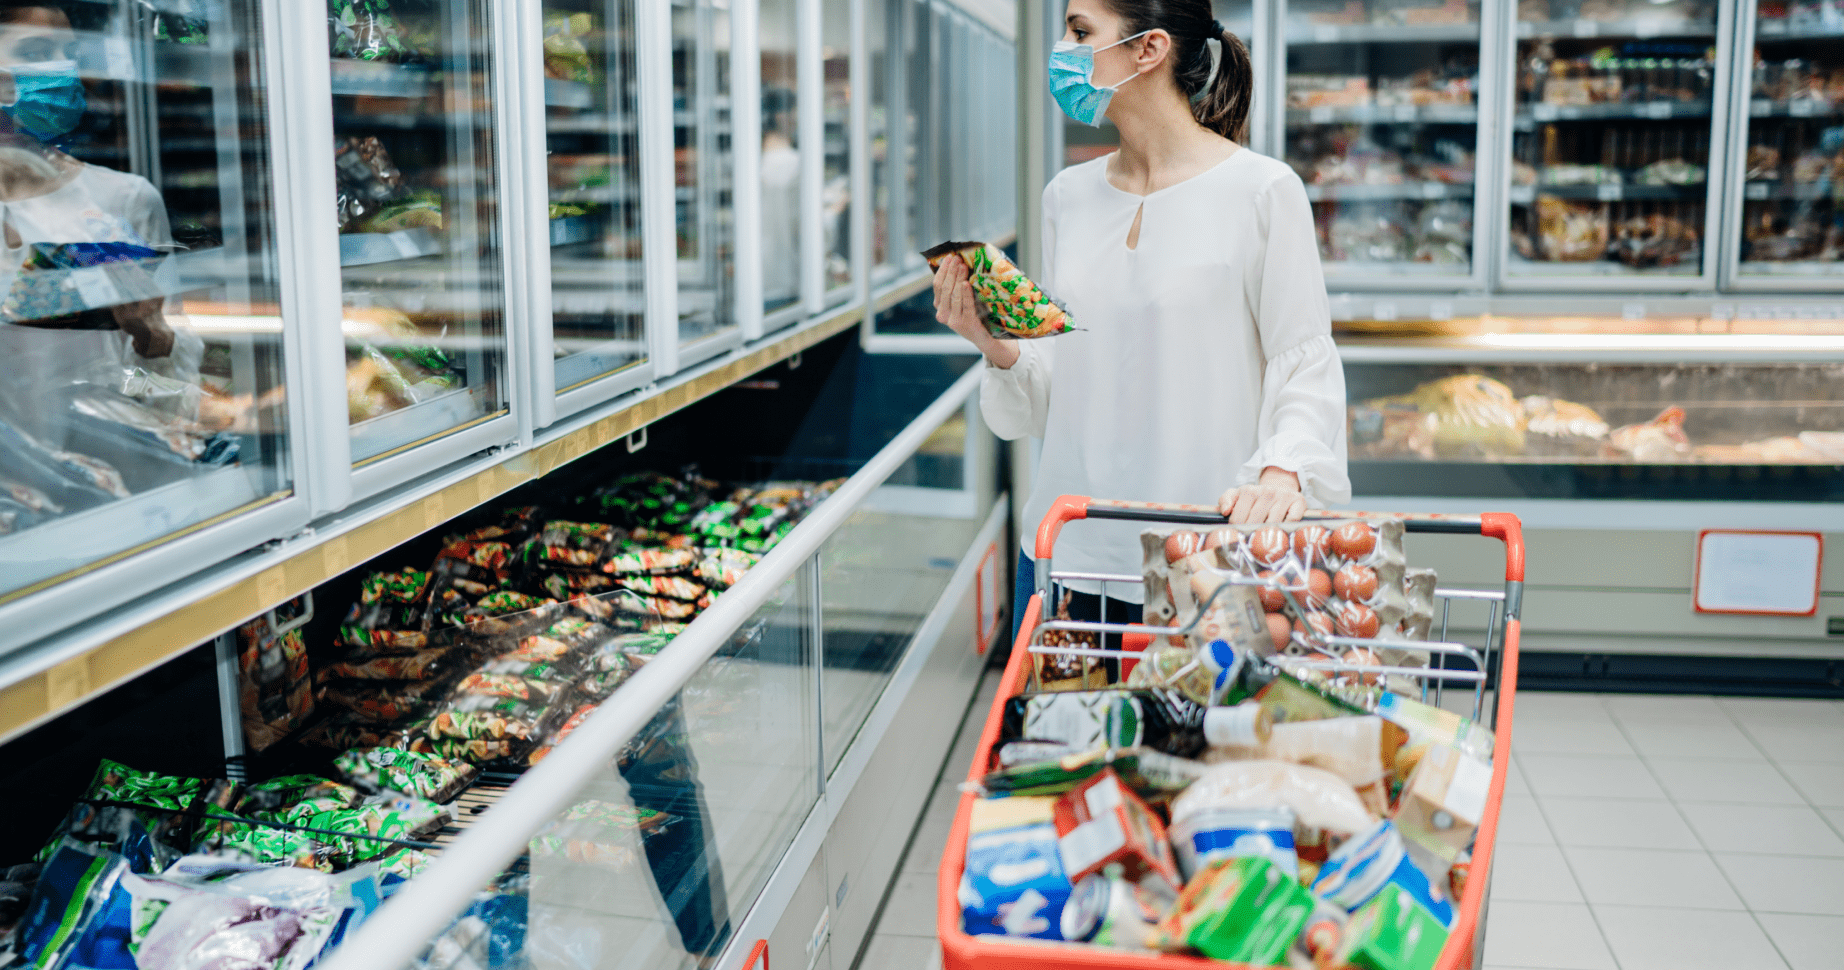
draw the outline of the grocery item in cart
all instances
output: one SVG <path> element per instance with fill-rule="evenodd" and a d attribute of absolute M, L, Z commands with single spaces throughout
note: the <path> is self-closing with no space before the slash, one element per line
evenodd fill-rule
<path fill-rule="evenodd" d="M 1104 747 L 1145 747 L 1186 758 L 1204 749 L 1207 709 L 1173 690 L 1104 690 L 1042 693 L 1011 698 L 1006 705 L 1000 740 L 1048 740 L 1083 750 Z"/>
<path fill-rule="evenodd" d="M 1032 655 L 1033 675 L 1031 688 L 1036 691 L 1092 690 L 1108 686 L 1109 677 L 1106 664 L 1095 657 L 1070 653 L 1041 653 Z M 1044 645 L 1072 649 L 1097 650 L 1100 646 L 1099 637 L 1092 632 L 1057 630 L 1044 632 L 1043 641 Z M 1069 605 L 1071 596 L 1066 593 L 1054 617 L 1059 621 L 1070 621 Z M 1160 684 L 1143 683 L 1134 686 L 1164 686 Z"/>
<path fill-rule="evenodd" d="M 1329 771 L 1277 761 L 1231 761 L 1212 766 L 1173 802 L 1171 815 L 1174 826 L 1199 811 L 1226 809 L 1264 809 L 1285 808 L 1293 812 L 1303 826 L 1343 835 L 1367 830 L 1378 818 L 1366 807 L 1349 784 Z"/>
<path fill-rule="evenodd" d="M 1390 885 L 1353 914 L 1344 929 L 1335 957 L 1335 965 L 1370 970 L 1433 970 L 1447 941 L 1447 927 L 1420 905 L 1409 891 L 1399 886 Z"/>
<path fill-rule="evenodd" d="M 1483 816 L 1491 775 L 1490 765 L 1443 744 L 1434 744 L 1427 750 L 1406 782 L 1393 821 L 1404 837 L 1450 865 L 1473 844 L 1474 833 Z"/>
<path fill-rule="evenodd" d="M 1266 858 L 1283 871 L 1298 878 L 1299 858 L 1296 852 L 1296 814 L 1284 807 L 1265 808 L 1192 806 L 1182 817 L 1175 814 L 1170 832 L 1180 869 L 1188 877 L 1193 877 L 1219 861 L 1248 856 Z"/>
<path fill-rule="evenodd" d="M 1352 835 L 1334 850 L 1321 867 L 1312 887 L 1315 894 L 1354 913 L 1393 884 L 1403 890 L 1445 928 L 1451 926 L 1455 915 L 1443 882 L 1433 882 L 1413 860 L 1397 828 L 1391 821 L 1384 819 Z"/>
<path fill-rule="evenodd" d="M 1243 965 L 1265 967 L 1282 965 L 1314 911 L 1313 898 L 1295 877 L 1260 856 L 1244 856 L 1216 861 L 1189 880 L 1172 913 L 1160 924 L 1155 942 L 1163 949 L 1178 952 L 1194 950 L 1212 958 Z"/>
<path fill-rule="evenodd" d="M 1098 928 L 1108 902 L 1109 890 L 1107 878 L 1092 875 L 1072 885 L 1063 866 L 1054 819 L 1055 798 L 1017 796 L 974 801 L 965 864 L 959 891 L 963 930 L 971 935 L 998 935 L 1079 942 L 1090 938 Z"/>
<path fill-rule="evenodd" d="M 956 256 L 965 263 L 970 273 L 969 281 L 979 304 L 980 318 L 994 337 L 1017 339 L 1059 335 L 1075 329 L 1066 311 L 1023 274 L 997 247 L 981 242 L 944 242 L 921 253 L 932 269 L 938 269 L 943 259 Z"/>
<path fill-rule="evenodd" d="M 979 785 L 985 794 L 1059 795 L 1104 770 L 1110 770 L 1144 800 L 1163 803 L 1182 791 L 1203 774 L 1207 766 L 1192 760 L 1173 756 L 1148 748 L 1102 748 L 1086 751 L 1073 750 L 1071 746 L 1047 742 L 1012 741 L 1005 744 L 998 752 L 999 768 L 984 775 Z"/>
<path fill-rule="evenodd" d="M 1057 799 L 1054 809 L 1054 821 L 1066 874 L 1074 882 L 1113 868 L 1136 885 L 1150 879 L 1164 880 L 1175 895 L 1182 882 L 1164 825 L 1156 814 L 1110 769 L 1105 769 L 1080 783 Z"/>

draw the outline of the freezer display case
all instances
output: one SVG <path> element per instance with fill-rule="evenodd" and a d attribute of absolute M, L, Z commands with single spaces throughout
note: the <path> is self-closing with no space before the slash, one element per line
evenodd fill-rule
<path fill-rule="evenodd" d="M 326 200 L 338 217 L 352 460 L 358 467 L 508 412 L 507 349 L 500 243 L 489 3 L 427 0 L 327 0 L 337 198 Z"/>
<path fill-rule="evenodd" d="M 599 0 L 546 0 L 542 9 L 542 53 L 547 162 L 549 244 L 554 386 L 560 394 L 647 360 L 644 326 L 645 310 L 635 26 L 633 5 Z"/>
<path fill-rule="evenodd" d="M 1745 22 L 1737 81 L 1734 106 L 1737 118 L 1746 118 L 1746 134 L 1731 182 L 1740 186 L 1724 253 L 1727 284 L 1740 289 L 1834 290 L 1844 286 L 1844 213 L 1837 204 L 1837 186 L 1844 182 L 1844 12 L 1831 3 L 1794 3 L 1764 0 L 1737 18 Z"/>
<path fill-rule="evenodd" d="M 730 83 L 731 29 L 728 5 L 707 0 L 683 0 L 672 5 L 673 69 L 674 184 L 678 262 L 678 315 L 679 365 L 685 366 L 719 349 L 719 335 L 736 332 L 734 309 L 734 187 L 730 178 L 734 168 Z"/>
<path fill-rule="evenodd" d="M 820 0 L 823 85 L 823 139 L 821 203 L 824 232 L 824 286 L 828 305 L 848 300 L 853 279 L 852 248 L 853 202 L 863 203 L 852 198 L 852 145 L 851 130 L 852 102 L 853 16 L 851 0 Z"/>
<path fill-rule="evenodd" d="M 0 352 L 8 366 L 0 385 L 0 605 L 150 546 L 285 498 L 294 486 L 285 380 L 265 63 L 258 3 L 231 2 L 177 9 L 125 1 L 7 7 L 0 16 L 0 170 L 5 173 L 4 256 L 0 258 Z"/>
<path fill-rule="evenodd" d="M 1268 75 L 1263 69 L 1268 53 L 1257 34 L 1256 17 L 1257 4 L 1251 0 L 1213 0 L 1213 9 L 1217 20 L 1243 40 L 1250 50 L 1258 80 L 1251 108 L 1251 147 L 1264 152 L 1272 151 L 1267 147 L 1268 133 L 1261 127 L 1262 105 L 1270 101 L 1262 89 Z M 1090 127 L 1063 116 L 1064 167 L 1077 164 L 1111 153 L 1119 147 L 1118 130 L 1104 118 L 1098 127 Z M 1059 26 L 1062 22 L 1062 13 L 1057 13 L 1054 19 Z M 1101 78 L 1096 83 L 1109 82 L 1113 79 Z"/>
<path fill-rule="evenodd" d="M 1307 184 L 1328 284 L 1332 288 L 1460 285 L 1480 276 L 1477 253 L 1481 222 L 1474 213 L 1481 137 L 1481 103 L 1489 103 L 1494 79 L 1480 71 L 1482 26 L 1480 4 L 1466 0 L 1374 0 L 1304 0 L 1288 4 L 1280 26 L 1285 45 L 1285 107 L 1280 119 L 1284 157 Z"/>
<path fill-rule="evenodd" d="M 1401 340 L 1346 340 L 1343 344 L 1349 399 L 1347 434 L 1354 490 L 1359 496 L 1488 497 L 1511 499 L 1636 499 L 1716 502 L 1832 502 L 1844 497 L 1844 410 L 1832 390 L 1844 375 L 1834 338 L 1700 338 L 1695 335 L 1630 331 L 1617 349 L 1589 336 L 1544 331 L 1543 322 L 1526 321 L 1518 333 Z M 1622 329 L 1613 321 L 1602 321 L 1601 333 Z"/>
<path fill-rule="evenodd" d="M 761 70 L 761 250 L 764 308 L 771 316 L 797 306 L 801 299 L 801 246 L 803 215 L 801 181 L 803 147 L 800 123 L 798 17 L 797 0 L 764 0 L 758 6 Z"/>
<path fill-rule="evenodd" d="M 1575 289 L 1709 289 L 1715 285 L 1715 249 L 1707 244 L 1719 226 L 1729 109 L 1727 99 L 1734 5 L 1697 0 L 1644 3 L 1621 0 L 1531 0 L 1518 6 L 1504 281 L 1509 288 L 1552 287 L 1562 280 Z"/>

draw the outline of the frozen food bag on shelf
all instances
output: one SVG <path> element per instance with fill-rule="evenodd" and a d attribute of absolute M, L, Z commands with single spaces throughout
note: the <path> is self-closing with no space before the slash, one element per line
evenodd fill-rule
<path fill-rule="evenodd" d="M 943 259 L 957 256 L 967 265 L 972 289 L 979 302 L 979 316 L 994 337 L 1020 339 L 1059 335 L 1075 329 L 1066 311 L 1023 274 L 997 247 L 981 242 L 944 242 L 921 253 L 932 269 L 938 269 Z"/>
<path fill-rule="evenodd" d="M 133 811 L 147 831 L 158 837 L 164 831 L 170 831 L 179 820 L 180 813 L 193 806 L 210 785 L 206 779 L 174 776 L 138 770 L 106 758 L 101 760 L 82 798 L 88 800 L 119 802 L 138 807 Z M 47 844 L 34 859 L 41 862 L 49 858 L 69 831 L 71 818 L 62 821 Z"/>
<path fill-rule="evenodd" d="M 477 776 L 479 770 L 473 766 L 399 748 L 379 747 L 349 750 L 334 760 L 335 770 L 354 783 L 374 791 L 395 791 L 439 802 L 448 802 Z"/>
<path fill-rule="evenodd" d="M 1054 817 L 1056 799 L 1044 797 L 1010 797 L 973 802 L 965 862 L 958 893 L 964 931 L 970 935 L 994 935 L 1078 942 L 1088 940 L 1098 929 L 1109 899 L 1108 879 L 1096 874 L 1071 885 L 1062 859 Z"/>

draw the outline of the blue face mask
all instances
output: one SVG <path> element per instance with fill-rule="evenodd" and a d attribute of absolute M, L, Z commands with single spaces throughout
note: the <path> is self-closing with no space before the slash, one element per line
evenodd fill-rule
<path fill-rule="evenodd" d="M 3 107 L 17 128 L 42 141 L 49 142 L 62 137 L 74 129 L 87 108 L 83 85 L 77 73 L 77 63 L 73 60 L 58 60 L 13 65 L 7 69 L 15 78 L 16 102 Z"/>
<path fill-rule="evenodd" d="M 1097 87 L 1092 82 L 1094 55 L 1100 52 L 1090 45 L 1058 40 L 1051 53 L 1048 68 L 1051 93 L 1064 112 L 1072 119 L 1091 126 L 1098 126 L 1116 90 L 1138 74 L 1132 74 L 1110 87 Z M 1104 51 L 1151 32 L 1143 31 L 1099 49 Z"/>

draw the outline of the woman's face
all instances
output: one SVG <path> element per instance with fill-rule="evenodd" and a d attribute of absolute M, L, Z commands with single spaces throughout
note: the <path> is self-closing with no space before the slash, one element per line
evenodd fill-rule
<path fill-rule="evenodd" d="M 0 67 L 56 60 L 73 60 L 77 58 L 77 37 L 64 13 L 53 8 L 30 7 L 12 10 L 5 21 L 0 23 Z"/>
<path fill-rule="evenodd" d="M 1069 0 L 1066 10 L 1064 41 L 1088 45 L 1096 50 L 1091 81 L 1097 85 L 1112 85 L 1135 73 L 1136 44 L 1123 44 L 1111 47 L 1123 38 L 1123 20 L 1101 0 Z"/>

